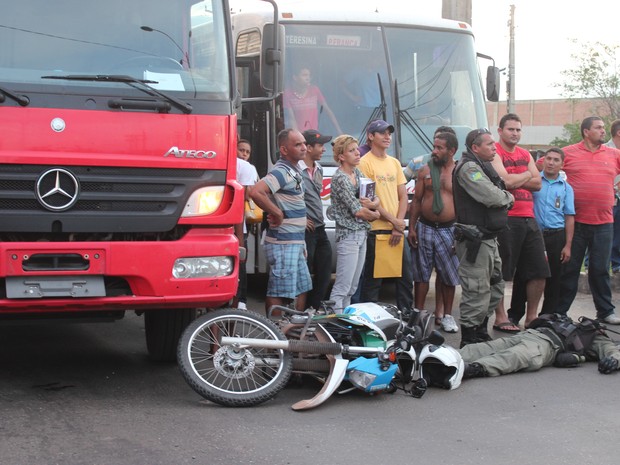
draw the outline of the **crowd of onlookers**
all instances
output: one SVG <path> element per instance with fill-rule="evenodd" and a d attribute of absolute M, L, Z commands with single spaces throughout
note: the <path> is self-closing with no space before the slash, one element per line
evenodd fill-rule
<path fill-rule="evenodd" d="M 249 141 L 238 141 L 238 181 L 249 188 L 245 198 L 264 210 L 266 230 L 262 243 L 270 271 L 265 306 L 295 302 L 296 309 L 317 308 L 323 300 L 332 300 L 334 308 L 344 308 L 352 302 L 377 301 L 385 278 L 396 284 L 396 305 L 401 309 L 424 308 L 433 270 L 436 274 L 435 322 L 446 332 L 461 332 L 461 346 L 489 340 L 488 321 L 494 315 L 493 329 L 509 333 L 519 332 L 522 318 L 525 329 L 540 313 L 567 313 L 576 295 L 579 277 L 586 257 L 589 283 L 598 319 L 607 324 L 620 324 L 611 299 L 610 270 L 620 271 L 620 216 L 614 186 L 620 167 L 620 119 L 611 125 L 611 139 L 607 140 L 603 119 L 594 116 L 584 119 L 581 126 L 582 142 L 561 149 L 553 147 L 537 160 L 519 145 L 523 123 L 516 114 L 508 114 L 500 119 L 496 140 L 491 130 L 477 129 L 469 132 L 462 148 L 452 128 L 440 126 L 434 135 L 433 148 L 427 163 L 413 171 L 388 153 L 395 128 L 383 120 L 373 120 L 367 127 L 365 145 L 346 133 L 334 138 L 314 130 L 284 129 L 276 136 L 280 158 L 267 175 L 259 180 L 256 171 L 248 161 L 251 149 Z M 334 251 L 326 234 L 322 203 L 323 171 L 320 160 L 329 141 L 338 167 L 331 180 L 331 208 L 336 227 Z M 456 285 L 461 285 L 459 323 L 452 315 Z M 504 305 L 504 281 L 513 282 L 511 302 Z M 238 306 L 245 306 L 245 272 L 241 276 Z M 410 203 L 405 186 L 409 177 L 415 177 L 415 192 Z M 330 291 L 332 254 L 336 254 L 335 281 Z M 241 224 L 238 231 L 241 241 L 244 237 Z M 461 160 L 454 159 L 460 148 Z"/>

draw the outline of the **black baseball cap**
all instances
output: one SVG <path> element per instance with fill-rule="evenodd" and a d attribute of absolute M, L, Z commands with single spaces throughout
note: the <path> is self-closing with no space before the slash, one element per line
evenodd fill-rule
<path fill-rule="evenodd" d="M 306 144 L 311 145 L 318 143 L 320 144 L 324 144 L 328 142 L 333 138 L 329 135 L 322 135 L 319 131 L 312 129 L 303 132 L 302 134 L 305 138 Z"/>

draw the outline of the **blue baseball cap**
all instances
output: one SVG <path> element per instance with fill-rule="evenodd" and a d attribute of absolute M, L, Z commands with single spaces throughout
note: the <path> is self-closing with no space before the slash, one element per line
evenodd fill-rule
<path fill-rule="evenodd" d="M 367 129 L 367 133 L 370 134 L 378 132 L 382 133 L 387 130 L 391 133 L 394 133 L 395 129 L 393 125 L 388 124 L 385 120 L 374 120 L 368 125 Z"/>

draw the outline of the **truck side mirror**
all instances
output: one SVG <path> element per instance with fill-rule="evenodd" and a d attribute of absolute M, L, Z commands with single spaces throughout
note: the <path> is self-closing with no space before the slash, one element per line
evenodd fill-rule
<path fill-rule="evenodd" d="M 499 100 L 500 84 L 500 71 L 498 67 L 494 66 L 488 66 L 487 70 L 486 85 L 486 96 L 488 100 L 492 102 L 496 102 Z"/>
<path fill-rule="evenodd" d="M 262 48 L 261 53 L 260 76 L 261 88 L 276 95 L 282 92 L 284 73 L 284 47 L 285 27 L 279 24 L 277 30 L 272 23 L 265 25 L 263 29 Z"/>

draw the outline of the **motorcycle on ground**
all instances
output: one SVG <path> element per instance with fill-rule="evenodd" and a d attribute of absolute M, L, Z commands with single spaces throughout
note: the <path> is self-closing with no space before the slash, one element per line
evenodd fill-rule
<path fill-rule="evenodd" d="M 281 306 L 273 306 L 267 317 L 252 311 L 237 309 L 222 309 L 202 315 L 188 326 L 180 339 L 177 357 L 181 373 L 188 384 L 201 396 L 220 405 L 237 407 L 257 405 L 272 398 L 286 386 L 293 373 L 312 376 L 324 383 L 320 392 L 312 398 L 295 403 L 292 408 L 296 410 L 306 410 L 320 405 L 339 389 L 341 393 L 355 388 L 370 393 L 383 391 L 392 392 L 400 389 L 416 397 L 423 396 L 428 383 L 434 384 L 446 382 L 451 390 L 459 386 L 463 363 L 455 349 L 443 346 L 444 338 L 439 332 L 432 330 L 432 318 L 426 311 L 411 310 L 405 322 L 397 308 L 389 304 L 369 303 L 353 304 L 337 314 L 326 301 L 320 310 L 309 309 L 303 312 Z M 441 353 L 455 359 L 453 365 L 448 367 L 436 357 Z M 427 376 L 422 376 L 421 358 L 423 352 L 426 360 Z M 418 369 L 421 376 L 414 380 Z"/>

